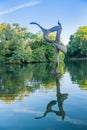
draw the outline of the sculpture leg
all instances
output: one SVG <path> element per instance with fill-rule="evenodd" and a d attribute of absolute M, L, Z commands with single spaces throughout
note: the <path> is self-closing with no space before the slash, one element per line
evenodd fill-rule
<path fill-rule="evenodd" d="M 58 64 L 59 66 L 59 50 L 55 45 L 55 55 L 56 61 Z"/>
<path fill-rule="evenodd" d="M 59 50 L 55 45 L 55 54 L 56 62 L 55 69 L 55 73 L 59 73 L 58 69 L 59 67 Z"/>

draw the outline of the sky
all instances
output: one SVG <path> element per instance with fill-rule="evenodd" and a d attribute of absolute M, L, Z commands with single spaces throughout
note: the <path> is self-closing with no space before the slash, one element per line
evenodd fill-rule
<path fill-rule="evenodd" d="M 41 29 L 35 25 L 28 24 L 31 22 L 36 22 L 40 24 L 43 27 L 48 29 L 52 27 L 57 25 L 58 20 L 59 20 L 62 26 L 62 30 L 61 37 L 62 42 L 66 45 L 68 43 L 70 35 L 74 34 L 76 32 L 79 27 L 83 26 L 87 26 L 87 0 L 0 0 L 0 24 L 4 22 L 9 23 L 11 24 L 16 23 L 20 24 L 20 26 L 28 28 L 29 32 L 36 33 Z"/>

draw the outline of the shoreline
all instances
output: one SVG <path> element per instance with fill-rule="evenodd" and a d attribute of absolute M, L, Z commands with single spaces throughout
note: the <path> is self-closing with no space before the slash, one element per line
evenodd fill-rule
<path fill-rule="evenodd" d="M 84 58 L 70 58 L 70 61 L 82 60 L 87 60 L 87 57 L 82 57 Z"/>

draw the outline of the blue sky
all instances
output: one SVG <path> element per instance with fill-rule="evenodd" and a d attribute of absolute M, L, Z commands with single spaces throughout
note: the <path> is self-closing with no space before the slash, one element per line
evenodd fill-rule
<path fill-rule="evenodd" d="M 70 35 L 74 33 L 80 26 L 87 26 L 87 0 L 0 0 L 0 23 L 4 22 L 13 24 L 14 23 L 18 23 L 23 27 L 27 26 L 26 27 L 30 30 L 28 31 L 35 33 L 39 31 L 39 29 L 38 27 L 34 25 L 30 25 L 29 23 L 33 21 L 38 23 L 44 27 L 47 28 L 53 27 L 53 26 L 57 25 L 57 24 L 58 19 L 61 23 L 63 28 L 61 35 L 61 38 L 64 44 L 68 44 L 67 43 L 69 40 Z"/>

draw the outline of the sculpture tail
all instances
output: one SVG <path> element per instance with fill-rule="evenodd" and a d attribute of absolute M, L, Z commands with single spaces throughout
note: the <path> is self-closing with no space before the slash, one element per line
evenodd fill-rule
<path fill-rule="evenodd" d="M 62 28 L 61 24 L 58 20 L 58 25 Z"/>
<path fill-rule="evenodd" d="M 47 29 L 44 29 L 42 26 L 35 22 L 31 22 L 30 24 L 35 24 L 40 27 L 40 28 L 43 32 Z"/>

